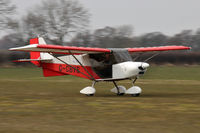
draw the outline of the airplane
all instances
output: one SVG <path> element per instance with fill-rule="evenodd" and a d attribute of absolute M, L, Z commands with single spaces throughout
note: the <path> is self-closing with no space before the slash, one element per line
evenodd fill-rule
<path fill-rule="evenodd" d="M 157 55 L 162 51 L 179 50 L 188 50 L 192 48 L 184 46 L 170 46 L 150 47 L 128 48 L 103 48 L 81 47 L 69 46 L 51 45 L 46 43 L 43 37 L 39 37 L 30 39 L 30 45 L 15 48 L 11 48 L 8 50 L 15 51 L 23 51 L 30 52 L 30 59 L 20 59 L 15 62 L 30 62 L 39 67 L 43 68 L 43 75 L 46 77 L 55 76 L 72 75 L 88 79 L 92 81 L 92 86 L 85 87 L 79 92 L 88 96 L 93 96 L 97 90 L 94 87 L 97 82 L 105 81 L 112 82 L 115 87 L 110 91 L 115 93 L 119 96 L 126 94 L 128 94 L 134 97 L 140 96 L 142 89 L 138 86 L 134 85 L 137 79 L 146 72 L 148 67 L 151 66 L 145 61 L 147 61 Z M 130 54 L 133 53 L 145 53 L 148 52 L 157 52 L 146 60 L 141 62 L 137 62 L 133 60 Z M 116 85 L 118 84 L 115 82 L 121 80 L 131 80 L 133 85 L 133 86 L 127 89 L 123 86 Z"/>

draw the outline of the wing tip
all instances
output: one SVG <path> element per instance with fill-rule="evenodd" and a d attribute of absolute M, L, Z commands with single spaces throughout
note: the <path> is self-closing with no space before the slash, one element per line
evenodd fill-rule
<path fill-rule="evenodd" d="M 191 51 L 192 47 L 187 47 L 189 51 L 190 49 Z"/>

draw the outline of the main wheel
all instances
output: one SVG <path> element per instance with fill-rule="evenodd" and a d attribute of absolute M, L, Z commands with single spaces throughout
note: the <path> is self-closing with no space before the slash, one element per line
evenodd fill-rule
<path fill-rule="evenodd" d="M 94 96 L 94 94 L 86 94 L 86 96 Z"/>
<path fill-rule="evenodd" d="M 118 94 L 117 92 L 117 96 L 122 96 L 126 93 L 120 93 Z"/>
<path fill-rule="evenodd" d="M 89 86 L 87 87 L 86 87 L 80 91 L 81 94 L 85 94 L 87 96 L 93 96 L 94 95 L 96 91 L 94 87 Z"/>
<path fill-rule="evenodd" d="M 136 94 L 131 94 L 132 97 L 139 97 L 140 95 L 140 93 Z"/>

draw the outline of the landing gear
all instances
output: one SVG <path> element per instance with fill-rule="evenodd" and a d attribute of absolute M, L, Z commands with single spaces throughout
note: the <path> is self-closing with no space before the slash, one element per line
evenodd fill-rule
<path fill-rule="evenodd" d="M 142 91 L 142 89 L 141 88 L 137 86 L 134 86 L 130 88 L 126 91 L 126 94 L 130 94 L 130 95 L 135 97 L 140 95 Z"/>
<path fill-rule="evenodd" d="M 140 95 L 142 91 L 142 89 L 140 87 L 136 86 L 134 86 L 135 81 L 136 83 L 137 78 L 136 78 L 132 81 L 133 85 L 131 88 L 130 88 L 126 90 L 127 89 L 123 86 L 117 86 L 116 82 L 114 80 L 113 83 L 115 86 L 115 88 L 111 89 L 111 92 L 115 93 L 119 96 L 121 96 L 125 94 L 128 94 L 134 97 L 136 97 L 140 96 Z"/>
<path fill-rule="evenodd" d="M 137 77 L 133 80 L 132 81 L 133 86 L 126 91 L 126 94 L 130 94 L 131 96 L 136 97 L 140 96 L 140 95 L 142 91 L 142 89 L 140 87 L 136 86 L 134 86 L 135 81 L 136 83 L 137 78 Z"/>
<path fill-rule="evenodd" d="M 140 87 L 136 86 L 134 86 L 135 81 L 136 83 L 137 78 L 136 78 L 133 80 L 132 81 L 133 86 L 128 89 L 127 89 L 123 86 L 118 86 L 115 81 L 112 81 L 115 87 L 112 90 L 111 88 L 111 92 L 116 93 L 118 97 L 119 96 L 123 96 L 124 94 L 128 94 L 133 97 L 137 97 L 140 96 L 140 95 L 142 91 L 142 89 Z M 97 81 L 93 81 L 92 86 L 85 87 L 85 88 L 80 91 L 81 94 L 85 94 L 87 96 L 94 96 L 94 95 L 96 91 L 96 89 L 94 87 Z"/>
<path fill-rule="evenodd" d="M 126 92 L 126 88 L 123 86 L 117 86 L 116 82 L 114 80 L 113 82 L 115 86 L 115 88 L 111 89 L 111 92 L 115 93 L 119 96 L 121 96 L 125 94 Z"/>
<path fill-rule="evenodd" d="M 86 96 L 91 97 L 89 96 L 94 96 L 94 94 L 86 94 Z"/>
<path fill-rule="evenodd" d="M 81 94 L 85 94 L 87 96 L 94 96 L 94 95 L 96 91 L 96 88 L 95 90 L 94 85 L 96 84 L 96 80 L 95 82 L 94 80 L 92 86 L 85 87 L 85 88 L 80 91 Z"/>
<path fill-rule="evenodd" d="M 139 97 L 140 95 L 140 93 L 136 94 L 131 94 L 132 97 Z"/>
<path fill-rule="evenodd" d="M 126 93 L 120 93 L 118 94 L 117 92 L 117 96 L 122 96 Z"/>

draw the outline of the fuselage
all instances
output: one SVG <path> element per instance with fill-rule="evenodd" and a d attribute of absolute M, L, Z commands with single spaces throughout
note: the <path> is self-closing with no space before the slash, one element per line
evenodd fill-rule
<path fill-rule="evenodd" d="M 41 64 L 43 68 L 44 72 L 44 76 L 56 76 L 55 74 L 59 75 L 57 76 L 64 75 L 72 75 L 89 79 L 102 80 L 112 80 L 123 79 L 134 78 L 140 75 L 144 74 L 144 72 L 148 69 L 146 68 L 150 65 L 144 62 L 133 62 L 131 57 L 128 51 L 122 50 L 112 50 L 113 52 L 112 53 L 90 54 L 73 55 L 57 56 L 55 55 L 53 56 L 47 53 L 43 54 L 43 56 L 41 52 L 41 58 L 51 58 L 52 60 L 42 62 Z M 52 72 L 52 75 L 48 74 Z"/>

